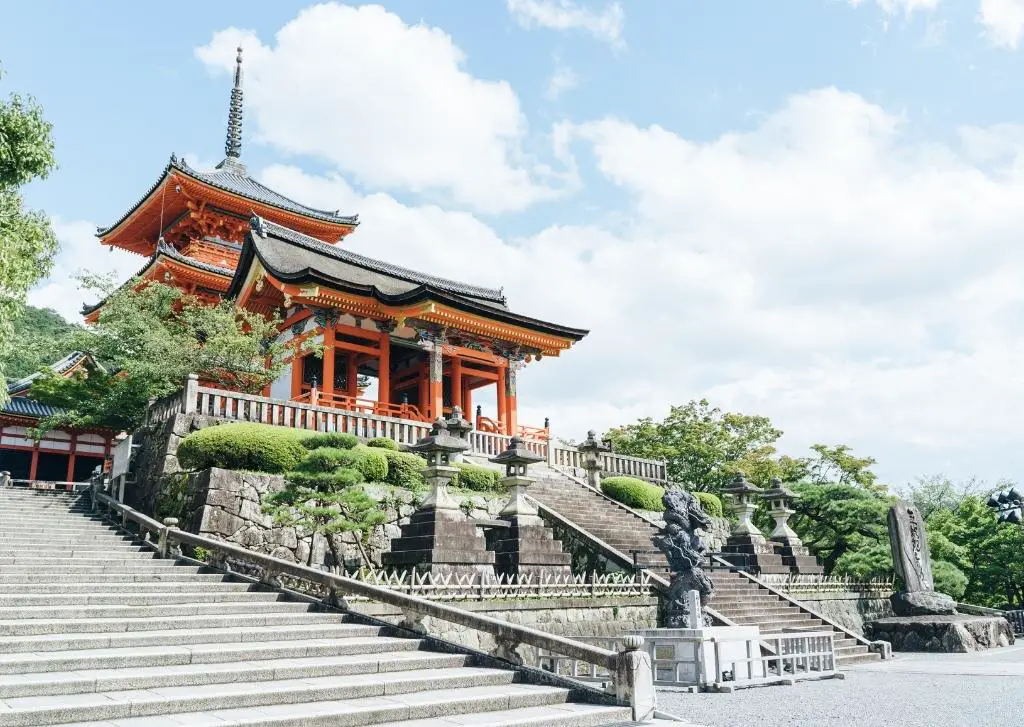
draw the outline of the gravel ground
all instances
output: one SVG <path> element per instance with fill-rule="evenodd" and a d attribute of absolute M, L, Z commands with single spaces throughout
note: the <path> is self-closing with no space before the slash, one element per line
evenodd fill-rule
<path fill-rule="evenodd" d="M 659 708 L 692 723 L 714 727 L 743 727 L 750 725 L 769 727 L 890 727 L 1024 727 L 1024 709 L 1020 701 L 1022 676 L 952 673 L 926 673 L 904 669 L 898 670 L 860 670 L 846 672 L 845 678 L 742 690 L 729 694 L 694 694 L 658 691 Z"/>

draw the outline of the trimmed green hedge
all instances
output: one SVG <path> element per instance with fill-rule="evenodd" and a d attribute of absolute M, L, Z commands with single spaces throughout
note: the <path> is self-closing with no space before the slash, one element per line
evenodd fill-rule
<path fill-rule="evenodd" d="M 415 491 L 421 489 L 425 486 L 425 482 L 422 471 L 426 466 L 426 460 L 414 454 L 388 449 L 380 449 L 379 452 L 387 459 L 388 469 L 386 482 L 394 486 Z"/>
<path fill-rule="evenodd" d="M 692 493 L 700 502 L 706 514 L 710 516 L 719 518 L 724 517 L 723 505 L 721 499 L 713 493 L 707 492 L 698 492 Z"/>
<path fill-rule="evenodd" d="M 231 423 L 202 429 L 191 433 L 182 440 L 177 450 L 178 461 L 184 469 L 193 470 L 213 467 L 271 473 L 281 473 L 294 469 L 306 454 L 299 433 L 292 429 L 252 423 Z"/>
<path fill-rule="evenodd" d="M 386 482 L 390 464 L 383 450 L 361 446 L 351 451 L 355 456 L 354 467 L 360 471 L 368 482 Z"/>
<path fill-rule="evenodd" d="M 354 449 L 359 443 L 359 439 L 354 435 L 349 433 L 329 432 L 324 432 L 305 436 L 302 440 L 302 444 L 309 450 L 314 450 L 327 447 L 339 449 Z"/>
<path fill-rule="evenodd" d="M 387 449 L 387 450 L 398 451 L 399 447 L 398 443 L 389 438 L 383 437 L 376 437 L 378 438 L 373 438 L 367 441 L 366 446 L 374 448 Z"/>
<path fill-rule="evenodd" d="M 665 510 L 661 500 L 664 493 L 663 488 L 635 478 L 622 476 L 604 478 L 601 483 L 601 490 L 608 496 L 629 507 L 645 510 L 658 511 Z"/>
<path fill-rule="evenodd" d="M 493 492 L 499 490 L 497 482 L 500 477 L 500 472 L 479 466 L 461 462 L 455 464 L 459 471 L 452 481 L 452 486 L 479 492 Z"/>
<path fill-rule="evenodd" d="M 309 452 L 297 468 L 298 471 L 313 473 L 332 472 L 341 467 L 355 467 L 358 457 L 354 450 L 331 447 L 322 447 Z"/>
<path fill-rule="evenodd" d="M 297 471 L 289 473 L 286 478 L 295 485 L 323 491 L 335 491 L 359 484 L 364 481 L 361 472 L 354 468 L 345 468 L 330 472 L 317 472 Z"/>

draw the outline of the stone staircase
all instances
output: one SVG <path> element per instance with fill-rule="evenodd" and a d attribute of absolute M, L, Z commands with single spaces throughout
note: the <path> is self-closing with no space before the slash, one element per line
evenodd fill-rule
<path fill-rule="evenodd" d="M 421 639 L 396 637 L 347 615 L 206 569 L 153 558 L 153 553 L 90 514 L 78 497 L 48 492 L 0 489 L 0 727 L 22 727 L 59 724 L 79 727 L 198 726 L 400 725 L 407 727 L 448 724 L 584 727 L 629 723 L 630 709 L 585 701 L 587 694 L 547 683 L 529 683 L 526 671 L 495 667 L 495 661 L 470 654 L 428 651 Z"/>
<path fill-rule="evenodd" d="M 605 497 L 591 488 L 549 467 L 539 465 L 534 473 L 538 478 L 529 491 L 531 497 L 648 569 L 668 578 L 668 566 L 664 555 L 652 549 L 651 538 L 658 530 L 657 526 L 624 506 Z M 718 613 L 739 625 L 758 625 L 764 634 L 801 630 L 834 630 L 837 665 L 841 667 L 860 662 L 877 660 L 881 657 L 840 629 L 756 583 L 744 575 L 726 570 L 711 570 L 710 575 L 717 591 L 710 605 Z"/>

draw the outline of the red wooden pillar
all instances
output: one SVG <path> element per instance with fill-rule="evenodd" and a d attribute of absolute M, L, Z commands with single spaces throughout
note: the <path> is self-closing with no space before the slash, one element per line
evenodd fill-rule
<path fill-rule="evenodd" d="M 75 461 L 76 456 L 75 452 L 77 445 L 77 433 L 73 432 L 71 435 L 69 457 L 65 480 L 67 482 L 72 482 L 73 478 Z"/>
<path fill-rule="evenodd" d="M 382 330 L 380 336 L 379 344 L 378 371 L 378 402 L 385 405 L 391 403 L 390 360 L 390 337 L 387 331 Z"/>
<path fill-rule="evenodd" d="M 353 351 L 346 351 L 346 361 L 347 369 L 346 373 L 347 395 L 354 398 L 358 396 L 358 359 L 357 354 Z"/>
<path fill-rule="evenodd" d="M 335 335 L 335 330 L 333 324 L 328 323 L 324 329 L 324 349 L 322 371 L 323 380 L 320 384 L 320 390 L 322 394 L 328 395 L 326 399 L 326 405 L 332 405 L 333 401 L 335 374 L 335 344 L 336 340 Z"/>
<path fill-rule="evenodd" d="M 473 409 L 472 390 L 467 382 L 463 387 L 462 401 L 464 416 L 466 419 L 472 421 L 473 413 Z"/>
<path fill-rule="evenodd" d="M 292 374 L 291 399 L 295 399 L 302 394 L 303 357 L 298 353 L 298 345 L 296 348 L 292 360 Z"/>
<path fill-rule="evenodd" d="M 31 480 L 35 480 L 37 475 L 39 451 L 39 445 L 37 441 L 33 447 L 30 467 L 29 478 Z"/>
<path fill-rule="evenodd" d="M 418 407 L 421 414 L 429 420 L 429 397 L 428 374 L 428 365 L 420 364 L 418 368 L 418 376 L 417 380 L 418 388 Z"/>
<path fill-rule="evenodd" d="M 497 421 L 502 427 L 506 426 L 507 410 L 507 402 L 505 380 L 505 375 L 506 367 L 501 365 L 498 369 L 498 378 L 496 382 L 497 400 Z"/>
<path fill-rule="evenodd" d="M 499 386 L 503 386 L 505 390 L 506 406 L 506 414 L 505 418 L 506 434 L 513 436 L 518 434 L 517 402 L 516 383 L 516 370 L 512 364 L 505 368 L 503 380 L 499 382 Z"/>

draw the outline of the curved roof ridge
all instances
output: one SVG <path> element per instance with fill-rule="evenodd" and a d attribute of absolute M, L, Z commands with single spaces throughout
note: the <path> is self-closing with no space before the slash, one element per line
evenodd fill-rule
<path fill-rule="evenodd" d="M 487 288 L 423 273 L 365 256 L 325 243 L 318 239 L 254 215 L 253 226 L 254 233 L 264 237 L 261 229 L 269 234 L 303 246 L 315 251 L 370 270 L 402 279 L 408 282 L 424 285 L 431 285 L 454 292 L 503 304 L 507 302 L 502 289 Z"/>

